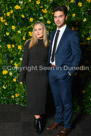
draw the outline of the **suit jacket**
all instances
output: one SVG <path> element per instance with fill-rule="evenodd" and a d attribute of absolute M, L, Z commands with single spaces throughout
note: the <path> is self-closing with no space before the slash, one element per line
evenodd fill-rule
<path fill-rule="evenodd" d="M 66 27 L 66 28 L 59 43 L 58 47 L 55 53 L 55 62 L 56 66 L 61 67 L 65 66 L 66 64 L 66 66 L 71 68 L 72 67 L 77 67 L 79 64 L 81 57 L 81 52 L 79 39 L 78 34 L 76 31 L 72 31 L 69 27 Z M 52 46 L 53 39 L 56 31 L 53 31 L 50 36 L 50 45 L 48 57 L 48 63 L 50 63 L 50 58 L 51 54 Z M 65 73 L 63 69 L 60 74 L 62 74 L 59 76 L 64 75 L 63 73 L 67 74 L 68 72 L 72 74 L 73 74 L 75 70 L 74 69 L 72 70 L 73 69 L 68 69 L 68 71 L 67 69 Z"/>

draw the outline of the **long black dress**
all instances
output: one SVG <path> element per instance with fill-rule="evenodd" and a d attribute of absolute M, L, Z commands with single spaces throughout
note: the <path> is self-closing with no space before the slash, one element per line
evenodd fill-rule
<path fill-rule="evenodd" d="M 37 44 L 29 49 L 28 46 L 29 48 L 29 43 L 30 41 L 27 42 L 24 48 L 24 52 L 23 59 L 22 63 L 21 68 L 23 68 L 21 72 L 20 73 L 19 78 L 19 82 L 24 80 L 25 79 L 26 86 L 27 92 L 27 110 L 33 114 L 37 115 L 44 114 L 45 112 L 45 108 L 47 92 L 47 71 L 43 69 L 47 64 L 48 51 L 48 47 L 44 47 L 44 45 L 43 40 L 38 39 L 38 44 Z M 27 65 L 27 69 L 23 67 L 26 67 Z"/>

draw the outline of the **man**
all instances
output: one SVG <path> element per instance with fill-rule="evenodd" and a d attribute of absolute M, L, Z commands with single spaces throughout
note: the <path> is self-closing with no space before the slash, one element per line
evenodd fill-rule
<path fill-rule="evenodd" d="M 72 67 L 77 67 L 80 61 L 81 57 L 80 43 L 79 42 L 78 34 L 76 31 L 72 31 L 66 24 L 67 16 L 67 7 L 63 5 L 64 6 L 58 6 L 58 7 L 54 9 L 54 21 L 57 27 L 57 30 L 52 32 L 50 38 L 50 47 L 49 51 L 48 62 L 53 69 L 50 70 L 49 73 L 49 81 L 53 96 L 55 104 L 56 110 L 56 114 L 55 116 L 56 122 L 47 128 L 47 130 L 53 130 L 57 128 L 58 126 L 62 126 L 60 132 L 58 132 L 57 136 L 67 136 L 68 134 L 71 130 L 71 122 L 70 122 L 72 115 L 72 98 L 71 89 L 73 74 L 75 70 L 76 69 L 72 69 Z"/>

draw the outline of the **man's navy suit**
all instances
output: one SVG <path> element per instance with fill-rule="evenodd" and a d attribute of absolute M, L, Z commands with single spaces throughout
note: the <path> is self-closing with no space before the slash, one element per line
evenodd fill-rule
<path fill-rule="evenodd" d="M 70 68 L 78 66 L 81 58 L 81 52 L 79 39 L 78 34 L 76 31 L 73 31 L 68 27 L 67 26 L 61 38 L 57 49 L 55 53 L 55 61 L 56 69 L 55 67 L 54 70 L 50 70 L 49 73 L 49 79 L 50 85 L 54 99 L 56 109 L 56 113 L 55 118 L 57 123 L 64 123 L 64 128 L 71 128 L 71 124 L 70 122 L 72 115 L 72 96 L 71 89 L 73 74 L 75 70 L 73 69 L 66 69 L 65 71 L 65 66 L 69 67 Z M 50 47 L 48 57 L 48 62 L 50 65 L 50 59 L 52 48 L 52 44 L 54 36 L 56 31 L 54 31 L 51 33 L 50 40 Z M 57 70 L 56 68 L 58 67 L 61 67 L 61 69 Z M 68 73 L 72 74 L 71 75 L 70 77 Z"/>

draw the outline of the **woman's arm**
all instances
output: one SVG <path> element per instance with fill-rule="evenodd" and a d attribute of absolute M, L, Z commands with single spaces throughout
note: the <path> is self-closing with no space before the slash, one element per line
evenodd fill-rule
<path fill-rule="evenodd" d="M 19 79 L 19 81 L 22 85 L 22 83 L 25 78 L 27 70 L 28 63 L 29 49 L 29 44 L 30 40 L 26 43 L 25 44 L 24 51 L 23 58 L 20 70 Z"/>

